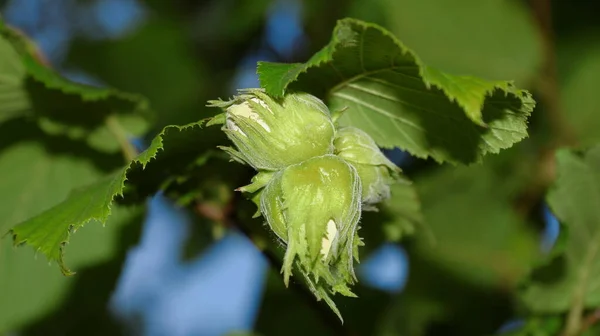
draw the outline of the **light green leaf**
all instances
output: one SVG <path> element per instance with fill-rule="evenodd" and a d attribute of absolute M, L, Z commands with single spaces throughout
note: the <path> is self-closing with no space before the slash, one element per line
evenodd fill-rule
<path fill-rule="evenodd" d="M 4 332 L 15 331 L 33 321 L 41 318 L 53 311 L 68 298 L 69 292 L 78 279 L 64 276 L 48 263 L 44 257 L 29 249 L 19 249 L 14 247 L 9 237 L 0 240 L 0 301 L 0 335 Z M 141 220 L 140 209 L 128 209 L 121 207 L 115 207 L 112 215 L 104 227 L 97 225 L 93 225 L 78 233 L 75 240 L 68 247 L 67 262 L 83 271 L 78 276 L 85 274 L 85 269 L 115 258 L 118 251 L 122 232 L 125 227 Z M 51 187 L 54 183 L 44 184 L 41 189 Z M 4 214 L 7 208 L 3 208 L 0 212 Z M 92 290 L 98 290 L 96 283 Z"/>
<path fill-rule="evenodd" d="M 65 246 L 69 240 L 71 233 L 76 231 L 92 220 L 104 223 L 110 214 L 113 203 L 124 195 L 126 187 L 134 189 L 139 199 L 162 188 L 170 170 L 173 174 L 179 166 L 182 159 L 184 163 L 194 162 L 206 154 L 203 146 L 198 146 L 197 142 L 201 137 L 199 133 L 202 121 L 184 126 L 168 126 L 160 134 L 156 136 L 147 150 L 143 152 L 125 167 L 111 174 L 98 179 L 94 182 L 78 189 L 71 193 L 60 203 L 31 218 L 25 220 L 11 229 L 15 244 L 26 244 L 41 252 L 51 261 L 56 261 L 64 274 L 72 274 L 64 262 L 63 254 Z"/>
<path fill-rule="evenodd" d="M 122 165 L 122 157 L 118 154 L 111 155 L 95 151 L 85 145 L 61 136 L 50 136 L 42 132 L 35 123 L 18 118 L 6 121 L 0 124 L 0 204 L 0 295 L 0 333 L 12 330 L 48 312 L 64 299 L 64 295 L 73 282 L 60 274 L 41 256 L 28 249 L 15 249 L 10 238 L 3 235 L 12 225 L 25 220 L 55 205 L 62 199 L 68 195 L 71 189 L 82 187 L 105 175 L 107 170 L 112 170 Z M 99 225 L 77 236 L 76 243 L 67 248 L 70 252 L 68 261 L 78 268 L 84 268 L 93 264 L 110 259 L 114 256 L 121 226 L 127 223 L 133 214 L 127 209 L 114 209 L 117 213 L 104 229 Z"/>
<path fill-rule="evenodd" d="M 438 161 L 470 163 L 479 160 L 485 153 L 496 153 L 501 149 L 510 147 L 527 136 L 526 123 L 535 103 L 528 92 L 516 89 L 509 81 L 488 81 L 469 76 L 458 76 L 448 74 L 423 64 L 416 55 L 382 27 L 352 19 L 345 19 L 338 22 L 330 43 L 317 53 L 307 63 L 283 64 L 260 62 L 258 68 L 261 85 L 270 95 L 281 96 L 287 90 L 301 90 L 325 98 L 332 111 L 348 108 L 339 120 L 341 124 L 359 127 L 369 133 L 381 147 L 399 147 L 418 157 L 431 157 Z"/>
<path fill-rule="evenodd" d="M 19 55 L 8 41 L 4 39 L 0 39 L 0 53 L 2 61 L 0 65 L 0 123 L 1 121 L 21 115 L 27 108 L 25 93 L 20 88 L 20 79 L 26 75 L 26 70 L 20 59 Z"/>
<path fill-rule="evenodd" d="M 547 200 L 553 212 L 565 226 L 566 239 L 562 245 L 563 255 L 537 270 L 523 289 L 522 298 L 525 304 L 533 311 L 543 313 L 559 313 L 564 312 L 575 306 L 582 308 L 600 307 L 600 218 L 599 214 L 600 194 L 600 146 L 595 146 L 583 154 L 567 150 L 557 151 L 557 180 L 547 196 Z"/>
<path fill-rule="evenodd" d="M 51 134 L 65 134 L 72 138 L 86 140 L 92 147 L 110 152 L 120 151 L 119 143 L 105 123 L 107 118 L 112 115 L 119 119 L 125 130 L 132 135 L 140 135 L 145 132 L 152 117 L 147 101 L 143 97 L 110 89 L 97 88 L 68 81 L 46 66 L 41 64 L 34 54 L 32 43 L 0 21 L 0 61 L 2 73 L 0 77 L 0 121 L 18 117 L 32 117 L 39 121 L 41 127 Z"/>
<path fill-rule="evenodd" d="M 54 205 L 68 194 L 72 189 L 81 187 L 102 177 L 108 171 L 113 170 L 123 164 L 120 154 L 111 155 L 95 151 L 87 146 L 62 136 L 50 136 L 41 131 L 34 122 L 21 119 L 13 119 L 0 124 L 0 173 L 2 177 L 0 181 L 0 229 L 5 232 L 11 226 L 32 216 Z"/>
<path fill-rule="evenodd" d="M 121 194 L 125 176 L 120 172 L 101 179 L 93 184 L 72 192 L 66 200 L 39 215 L 25 221 L 11 230 L 14 235 L 15 244 L 21 244 L 26 243 L 45 255 L 52 261 L 58 261 L 64 274 L 72 274 L 63 263 L 63 247 L 68 241 L 71 233 L 76 231 L 85 224 L 92 220 L 104 223 L 110 214 L 111 205 L 114 197 Z"/>

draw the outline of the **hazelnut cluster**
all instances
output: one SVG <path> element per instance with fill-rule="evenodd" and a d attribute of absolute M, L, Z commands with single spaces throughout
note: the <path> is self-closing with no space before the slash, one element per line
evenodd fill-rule
<path fill-rule="evenodd" d="M 211 101 L 209 106 L 220 107 L 224 112 L 212 119 L 211 124 L 222 123 L 222 128 L 235 147 L 221 147 L 235 160 L 251 166 L 258 172 L 250 184 L 239 189 L 252 195 L 269 227 L 284 244 L 286 249 L 282 270 L 284 281 L 287 286 L 294 266 L 304 277 L 317 299 L 324 299 L 336 313 L 340 315 L 329 294 L 339 293 L 348 296 L 355 296 L 348 287 L 357 282 L 353 265 L 354 260 L 358 260 L 358 249 L 363 243 L 358 233 L 361 210 L 376 210 L 375 205 L 390 197 L 390 187 L 399 177 L 400 169 L 386 158 L 369 135 L 354 127 L 338 127 L 326 105 L 318 98 L 309 94 L 299 92 L 289 93 L 279 99 L 273 98 L 260 89 L 245 89 L 228 101 Z"/>

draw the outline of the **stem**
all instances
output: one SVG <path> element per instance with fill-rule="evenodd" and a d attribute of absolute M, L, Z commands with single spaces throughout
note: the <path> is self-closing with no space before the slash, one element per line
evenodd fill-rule
<path fill-rule="evenodd" d="M 124 158 L 127 162 L 131 161 L 136 158 L 138 153 L 127 137 L 125 130 L 121 126 L 115 115 L 111 114 L 106 118 L 105 123 L 109 131 L 114 135 L 120 146 Z"/>

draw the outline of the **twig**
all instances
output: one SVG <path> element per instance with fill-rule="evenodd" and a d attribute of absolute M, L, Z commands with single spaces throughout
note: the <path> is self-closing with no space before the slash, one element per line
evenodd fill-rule
<path fill-rule="evenodd" d="M 124 159 L 128 162 L 136 158 L 137 154 L 137 151 L 127 137 L 125 130 L 122 127 L 114 114 L 111 114 L 105 119 L 105 123 L 109 131 L 114 135 L 120 146 Z"/>

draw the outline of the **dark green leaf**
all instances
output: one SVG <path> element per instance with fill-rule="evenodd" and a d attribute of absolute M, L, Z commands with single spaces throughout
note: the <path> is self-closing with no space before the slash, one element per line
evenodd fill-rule
<path fill-rule="evenodd" d="M 526 320 L 523 325 L 515 330 L 499 334 L 499 336 L 555 336 L 559 334 L 562 327 L 562 318 L 555 316 L 549 316 L 545 317 L 533 317 Z"/>
<path fill-rule="evenodd" d="M 93 147 L 106 151 L 115 152 L 120 150 L 120 143 L 114 134 L 114 130 L 105 123 L 113 115 L 130 135 L 140 135 L 145 132 L 152 117 L 146 100 L 140 96 L 121 92 L 111 89 L 103 89 L 79 84 L 68 81 L 46 66 L 35 56 L 32 43 L 0 21 L 0 61 L 2 73 L 0 80 L 0 121 L 18 117 L 32 117 L 39 121 L 41 127 L 51 134 L 64 134 L 75 139 L 84 139 Z"/>
<path fill-rule="evenodd" d="M 578 306 L 581 314 L 583 308 L 600 307 L 600 224 L 598 208 L 600 201 L 600 146 L 595 146 L 583 154 L 564 149 L 557 153 L 557 171 L 558 177 L 548 195 L 547 200 L 552 210 L 566 228 L 562 233 L 567 235 L 562 247 L 563 255 L 555 258 L 547 265 L 540 268 L 532 276 L 523 291 L 522 298 L 526 305 L 535 312 L 552 313 L 561 313 Z"/>
<path fill-rule="evenodd" d="M 361 228 L 359 233 L 364 239 L 366 243 L 365 247 L 361 249 L 361 254 L 368 253 L 379 246 L 377 244 L 387 241 L 399 242 L 407 236 L 412 235 L 417 229 L 421 229 L 425 227 L 420 201 L 415 188 L 414 184 L 407 179 L 403 179 L 391 187 L 391 198 L 385 201 L 382 205 L 378 206 L 379 211 L 375 212 L 369 211 L 364 211 L 361 220 Z"/>
<path fill-rule="evenodd" d="M 568 64 L 567 71 L 564 75 L 561 84 L 561 98 L 565 118 L 569 123 L 573 130 L 580 144 L 587 146 L 592 145 L 600 141 L 600 118 L 598 118 L 598 111 L 600 107 L 600 98 L 597 93 L 597 89 L 600 85 L 600 77 L 596 75 L 600 72 L 600 52 L 599 41 L 596 34 L 593 38 L 589 38 L 582 37 L 578 44 L 572 41 L 573 46 L 565 46 L 564 56 L 563 57 Z"/>
<path fill-rule="evenodd" d="M 190 40 L 189 29 L 181 22 L 163 17 L 153 16 L 132 33 L 118 39 L 100 40 L 87 40 L 80 38 L 74 40 L 69 51 L 68 64 L 91 74 L 106 84 L 124 91 L 140 93 L 149 99 L 152 108 L 157 114 L 158 132 L 164 125 L 175 124 L 187 124 L 209 115 L 202 115 L 201 105 L 212 97 L 206 96 L 216 87 L 220 87 L 225 84 L 216 81 L 207 86 L 206 80 L 210 75 L 195 54 Z"/>
<path fill-rule="evenodd" d="M 516 175 L 507 169 L 499 174 L 486 165 L 477 165 L 468 168 L 444 169 L 434 174 L 421 176 L 415 179 L 421 198 L 425 221 L 434 238 L 434 242 L 425 234 L 419 236 L 419 251 L 432 262 L 439 263 L 449 270 L 480 286 L 514 286 L 529 270 L 531 263 L 537 255 L 537 241 L 532 231 L 525 224 L 512 207 L 511 194 L 513 187 L 509 181 Z"/>
<path fill-rule="evenodd" d="M 383 223 L 383 230 L 388 240 L 394 241 L 398 241 L 406 235 L 412 234 L 419 225 L 424 225 L 424 221 L 419 198 L 412 182 L 404 180 L 391 186 L 392 197 L 384 203 L 384 209 L 387 210 L 390 216 L 390 220 Z"/>
<path fill-rule="evenodd" d="M 503 289 L 498 287 L 480 286 L 475 285 L 463 274 L 454 271 L 445 265 L 434 260 L 409 244 L 406 248 L 410 259 L 410 268 L 408 276 L 408 282 L 404 290 L 395 297 L 380 321 L 377 335 L 386 336 L 399 335 L 422 336 L 439 336 L 488 335 L 494 333 L 500 325 L 514 314 L 511 310 L 512 303 L 510 295 Z"/>

